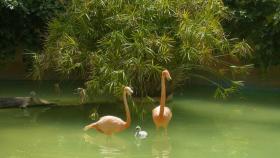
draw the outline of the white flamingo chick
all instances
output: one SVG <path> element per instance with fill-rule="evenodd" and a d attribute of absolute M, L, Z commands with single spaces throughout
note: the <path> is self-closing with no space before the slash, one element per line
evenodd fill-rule
<path fill-rule="evenodd" d="M 136 139 L 143 139 L 147 138 L 148 134 L 146 131 L 142 131 L 140 126 L 138 126 L 136 127 L 136 131 L 135 135 L 134 135 Z"/>

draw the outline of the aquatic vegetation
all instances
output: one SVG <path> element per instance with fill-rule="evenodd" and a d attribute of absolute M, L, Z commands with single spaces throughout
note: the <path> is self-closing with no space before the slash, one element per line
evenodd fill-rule
<path fill-rule="evenodd" d="M 143 97 L 152 96 L 158 96 L 160 89 L 160 80 L 158 77 L 162 70 L 169 69 L 174 79 L 171 84 L 167 86 L 167 92 L 169 93 L 189 79 L 194 78 L 198 78 L 206 80 L 215 85 L 220 89 L 217 93 L 229 93 L 228 88 L 238 85 L 229 78 L 233 70 L 237 76 L 241 66 L 246 67 L 238 60 L 247 58 L 251 56 L 251 50 L 249 45 L 244 41 L 239 42 L 237 39 L 227 39 L 220 22 L 228 18 L 228 13 L 221 0 L 214 0 L 208 1 L 200 0 L 194 1 L 186 0 L 160 0 L 156 1 L 152 0 L 138 0 L 134 1 L 124 0 L 108 1 L 110 0 L 72 0 L 65 12 L 49 22 L 48 29 L 48 35 L 44 46 L 44 50 L 39 56 L 35 58 L 33 76 L 38 79 L 45 77 L 43 75 L 51 71 L 58 73 L 62 79 L 68 78 L 85 80 L 89 96 L 101 94 L 111 94 L 119 97 L 123 85 L 128 85 L 132 86 L 136 96 Z"/>
<path fill-rule="evenodd" d="M 90 113 L 89 118 L 92 120 L 98 120 L 99 119 L 98 106 L 97 108 L 93 108 Z"/>
<path fill-rule="evenodd" d="M 143 122 L 147 113 L 148 109 L 147 111 L 147 106 L 144 105 L 144 103 L 148 103 L 147 102 L 143 102 L 137 103 L 132 102 L 132 113 L 133 117 L 137 118 L 138 120 L 138 122 Z M 149 101 L 150 104 L 147 105 L 154 105 L 152 104 L 151 104 Z"/>

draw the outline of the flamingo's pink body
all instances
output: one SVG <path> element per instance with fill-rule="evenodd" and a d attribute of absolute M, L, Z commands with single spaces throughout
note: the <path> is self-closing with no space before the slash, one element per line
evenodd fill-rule
<path fill-rule="evenodd" d="M 166 94 L 165 79 L 166 79 L 170 80 L 171 78 L 169 72 L 166 70 L 165 69 L 162 73 L 161 80 L 161 94 L 160 105 L 153 109 L 152 114 L 153 120 L 157 128 L 162 127 L 166 129 L 167 129 L 169 123 L 172 117 L 172 113 L 170 109 L 169 108 L 165 106 Z"/>
<path fill-rule="evenodd" d="M 106 116 L 102 117 L 96 122 L 89 125 L 85 127 L 85 131 L 86 130 L 89 128 L 94 128 L 98 131 L 107 135 L 113 135 L 111 134 L 119 132 L 123 130 L 124 130 L 126 126 L 126 122 L 119 118 L 114 116 Z"/>
<path fill-rule="evenodd" d="M 89 125 L 85 126 L 84 130 L 87 130 L 91 128 L 95 128 L 98 131 L 105 134 L 110 136 L 111 134 L 119 132 L 129 127 L 131 123 L 131 119 L 130 114 L 127 103 L 126 94 L 130 95 L 134 92 L 129 87 L 125 87 L 124 90 L 123 96 L 125 108 L 127 120 L 126 122 L 119 118 L 114 116 L 106 116 L 102 117 L 96 122 Z"/>
<path fill-rule="evenodd" d="M 162 116 L 158 115 L 160 114 L 160 104 L 159 106 L 153 109 L 152 114 L 153 120 L 157 128 L 161 127 L 166 128 L 167 128 L 170 121 L 172 117 L 172 113 L 170 109 L 168 107 L 164 107 L 164 111 Z"/>

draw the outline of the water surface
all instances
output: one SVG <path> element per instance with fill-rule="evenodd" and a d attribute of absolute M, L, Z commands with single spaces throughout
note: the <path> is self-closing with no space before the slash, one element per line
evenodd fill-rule
<path fill-rule="evenodd" d="M 110 139 L 94 130 L 90 130 L 86 132 L 82 131 L 83 126 L 93 121 L 89 117 L 90 112 L 94 106 L 41 107 L 37 107 L 25 109 L 0 109 L 0 158 L 70 158 L 127 157 L 156 157 L 167 157 L 226 158 L 252 158 L 275 157 L 280 154 L 280 109 L 279 105 L 280 97 L 279 89 L 271 89 L 267 90 L 251 89 L 244 90 L 243 94 L 227 101 L 216 101 L 212 99 L 212 89 L 204 87 L 186 91 L 175 94 L 173 101 L 167 104 L 172 108 L 173 113 L 173 117 L 168 130 L 168 136 L 164 135 L 162 131 L 156 131 L 151 119 L 150 113 L 147 112 L 143 120 L 133 117 L 133 123 L 131 127 L 123 132 L 117 134 Z M 110 114 L 118 116 L 124 119 L 123 104 L 113 104 L 109 103 L 100 105 L 97 111 L 102 115 Z M 134 140 L 134 127 L 139 124 L 149 133 L 148 139 L 141 141 Z M 49 94 L 45 97 L 55 99 L 59 98 Z M 77 99 L 69 93 L 69 95 L 63 97 Z M 21 89 L 17 94 L 22 94 L 23 90 Z M 43 98 L 45 93 L 41 92 Z M 7 94 L 2 91 L 1 94 Z"/>

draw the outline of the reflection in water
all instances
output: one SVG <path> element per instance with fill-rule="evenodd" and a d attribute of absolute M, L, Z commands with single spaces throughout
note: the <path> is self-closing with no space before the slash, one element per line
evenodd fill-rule
<path fill-rule="evenodd" d="M 112 158 L 117 156 L 121 154 L 122 152 L 120 151 L 122 150 L 115 147 L 105 146 L 100 145 L 99 148 L 100 154 L 102 155 L 106 158 Z"/>
<path fill-rule="evenodd" d="M 169 158 L 171 151 L 172 148 L 170 143 L 169 141 L 169 137 L 166 135 L 158 135 L 158 137 L 157 135 L 153 141 L 152 148 L 152 153 L 153 157 L 158 158 Z"/>
<path fill-rule="evenodd" d="M 30 122 L 35 123 L 37 123 L 37 120 L 40 115 L 50 109 L 52 108 L 49 107 L 45 107 L 47 108 L 38 109 L 28 108 L 20 109 L 21 111 L 19 115 L 17 115 L 17 117 L 21 117 L 30 118 Z"/>
<path fill-rule="evenodd" d="M 30 113 L 29 113 L 28 109 L 25 108 L 21 110 L 23 110 L 23 117 L 30 117 Z"/>
<path fill-rule="evenodd" d="M 99 118 L 98 110 L 99 106 L 92 108 L 91 113 L 90 111 L 91 115 L 90 113 L 89 118 L 93 121 L 97 121 Z"/>
<path fill-rule="evenodd" d="M 134 142 L 137 147 L 140 148 L 141 144 L 142 144 L 142 140 L 140 139 L 135 139 L 135 141 Z"/>
<path fill-rule="evenodd" d="M 114 136 L 113 137 L 103 136 L 97 136 L 93 137 L 87 134 L 84 134 L 83 137 L 84 141 L 92 145 L 96 145 L 100 154 L 105 158 L 110 158 L 117 157 L 123 154 L 125 149 L 126 149 L 126 142 L 118 137 Z"/>

